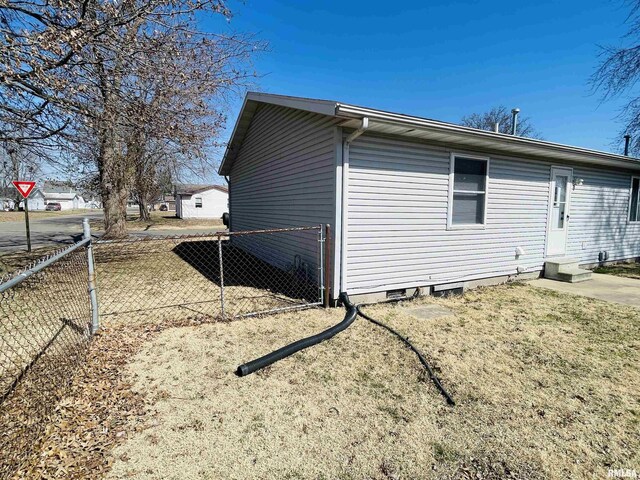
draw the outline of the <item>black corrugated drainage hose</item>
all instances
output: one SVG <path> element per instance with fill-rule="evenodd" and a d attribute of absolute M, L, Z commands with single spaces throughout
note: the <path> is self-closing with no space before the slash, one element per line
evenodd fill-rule
<path fill-rule="evenodd" d="M 374 319 L 363 312 L 358 305 L 356 308 L 359 315 L 378 326 L 383 328 L 395 335 L 403 341 L 417 356 L 421 363 L 425 368 L 434 384 L 445 398 L 448 404 L 453 406 L 456 403 L 445 389 L 420 351 L 416 347 L 412 345 L 408 338 L 405 337 L 387 325 Z"/>
<path fill-rule="evenodd" d="M 341 322 L 326 330 L 310 337 L 304 338 L 254 360 L 239 366 L 236 371 L 237 376 L 245 376 L 287 357 L 299 351 L 317 344 L 332 337 L 347 328 L 354 322 L 357 317 L 357 307 L 351 303 L 346 293 L 341 293 L 339 298 L 347 310 L 345 317 Z"/>
<path fill-rule="evenodd" d="M 294 342 L 268 354 L 239 366 L 236 371 L 237 376 L 245 376 L 274 363 L 287 357 L 297 352 L 327 340 L 349 327 L 359 315 L 378 326 L 383 328 L 400 338 L 416 355 L 428 373 L 432 381 L 445 398 L 448 404 L 453 406 L 456 403 L 445 389 L 420 351 L 405 337 L 390 327 L 370 317 L 366 314 L 357 306 L 351 303 L 346 293 L 341 293 L 339 298 L 345 307 L 347 311 L 344 318 L 341 322 L 326 330 L 315 335 Z"/>

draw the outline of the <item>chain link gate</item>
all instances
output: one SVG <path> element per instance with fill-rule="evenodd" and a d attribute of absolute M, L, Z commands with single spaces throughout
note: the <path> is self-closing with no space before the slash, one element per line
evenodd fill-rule
<path fill-rule="evenodd" d="M 159 321 L 201 319 L 229 319 L 322 305 L 325 303 L 325 263 L 327 245 L 324 226 L 305 227 L 176 236 L 163 236 L 97 241 L 94 245 L 100 316 L 132 320 L 148 320 Z"/>

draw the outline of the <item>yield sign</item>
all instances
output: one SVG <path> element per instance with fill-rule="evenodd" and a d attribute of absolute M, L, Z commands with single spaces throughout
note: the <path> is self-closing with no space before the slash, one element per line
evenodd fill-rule
<path fill-rule="evenodd" d="M 35 186 L 35 182 L 31 181 L 12 181 L 13 185 L 17 188 L 21 195 L 26 199 L 30 194 L 34 188 Z"/>

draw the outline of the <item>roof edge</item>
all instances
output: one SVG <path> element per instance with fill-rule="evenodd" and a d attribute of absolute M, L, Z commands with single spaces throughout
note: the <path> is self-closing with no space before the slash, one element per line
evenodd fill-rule
<path fill-rule="evenodd" d="M 241 145 L 258 105 L 262 103 L 278 105 L 289 108 L 335 117 L 350 119 L 368 117 L 370 120 L 384 124 L 404 125 L 435 133 L 456 135 L 462 143 L 478 142 L 484 144 L 486 149 L 521 155 L 523 150 L 534 156 L 543 157 L 547 154 L 551 157 L 586 163 L 606 165 L 635 170 L 640 170 L 640 159 L 613 153 L 579 147 L 553 142 L 476 129 L 446 122 L 332 101 L 255 92 L 248 92 L 245 97 L 231 136 L 218 171 L 219 175 L 229 175 L 233 161 L 239 152 Z"/>
<path fill-rule="evenodd" d="M 359 118 L 366 117 L 380 121 L 442 131 L 492 140 L 507 144 L 532 147 L 560 153 L 569 153 L 573 155 L 595 157 L 605 160 L 624 163 L 631 167 L 640 168 L 640 162 L 638 158 L 613 153 L 542 140 L 482 130 L 446 122 L 362 107 L 348 104 L 339 103 L 336 109 L 337 116 L 342 116 Z"/>

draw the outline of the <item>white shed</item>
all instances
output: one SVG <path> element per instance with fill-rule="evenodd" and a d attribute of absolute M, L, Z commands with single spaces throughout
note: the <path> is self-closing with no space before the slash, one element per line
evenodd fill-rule
<path fill-rule="evenodd" d="M 183 185 L 176 187 L 175 209 L 177 217 L 185 219 L 197 218 L 216 219 L 221 218 L 223 213 L 228 212 L 228 188 L 220 185 Z"/>
<path fill-rule="evenodd" d="M 248 93 L 218 172 L 229 177 L 231 231 L 330 224 L 334 233 L 331 266 L 333 299 L 341 292 L 375 299 L 419 289 L 422 294 L 444 288 L 539 275 L 548 259 L 572 257 L 581 265 L 640 257 L 640 160 L 630 157 L 493 132 L 484 131 L 433 120 L 330 101 L 256 93 Z M 283 242 L 275 247 L 287 263 L 297 254 L 312 266 L 316 263 L 313 245 Z M 252 253 L 261 255 L 258 246 Z"/>

